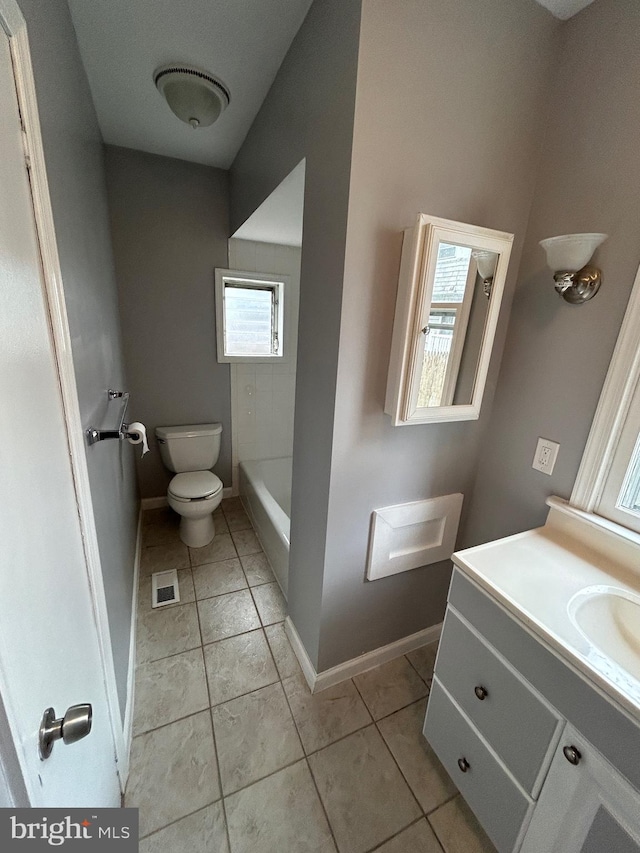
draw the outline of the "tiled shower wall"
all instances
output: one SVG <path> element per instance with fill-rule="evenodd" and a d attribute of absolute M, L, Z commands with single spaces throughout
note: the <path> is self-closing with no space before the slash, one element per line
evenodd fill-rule
<path fill-rule="evenodd" d="M 229 244 L 229 268 L 247 272 L 282 274 L 289 276 L 290 319 L 287 340 L 288 357 L 284 363 L 264 364 L 231 364 L 233 493 L 237 493 L 238 481 L 238 465 L 240 461 L 286 457 L 292 455 L 297 341 L 301 248 L 242 240 L 230 239 Z"/>

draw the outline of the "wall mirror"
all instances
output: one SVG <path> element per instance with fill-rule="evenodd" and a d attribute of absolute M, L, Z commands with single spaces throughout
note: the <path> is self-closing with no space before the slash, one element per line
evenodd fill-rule
<path fill-rule="evenodd" d="M 419 214 L 415 227 L 405 230 L 395 315 L 385 410 L 392 418 L 394 425 L 478 419 L 479 415 L 513 240 L 512 234 Z"/>

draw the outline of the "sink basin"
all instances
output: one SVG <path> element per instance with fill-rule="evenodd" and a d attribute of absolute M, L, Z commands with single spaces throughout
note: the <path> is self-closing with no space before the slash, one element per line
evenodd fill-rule
<path fill-rule="evenodd" d="M 634 678 L 640 682 L 640 596 L 619 588 L 604 586 L 593 586 L 582 590 L 571 598 L 568 607 L 570 618 L 583 636 L 601 652 L 621 667 Z"/>

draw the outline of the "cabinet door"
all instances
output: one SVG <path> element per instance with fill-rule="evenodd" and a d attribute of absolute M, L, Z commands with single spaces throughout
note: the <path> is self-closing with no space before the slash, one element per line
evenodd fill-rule
<path fill-rule="evenodd" d="M 634 788 L 585 740 L 571 726 L 567 726 L 555 755 L 522 847 L 522 853 L 636 853 L 640 853 L 640 793 Z"/>

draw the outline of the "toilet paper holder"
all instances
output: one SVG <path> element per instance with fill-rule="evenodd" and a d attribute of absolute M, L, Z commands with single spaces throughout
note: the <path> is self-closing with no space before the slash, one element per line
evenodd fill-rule
<path fill-rule="evenodd" d="M 129 437 L 128 426 L 125 422 L 125 418 L 129 400 L 129 392 L 117 391 L 110 389 L 106 392 L 108 401 L 119 400 L 122 402 L 118 428 L 114 430 L 98 430 L 92 427 L 86 429 L 85 434 L 89 445 L 92 445 L 100 441 L 108 439 L 117 439 L 122 440 Z"/>

